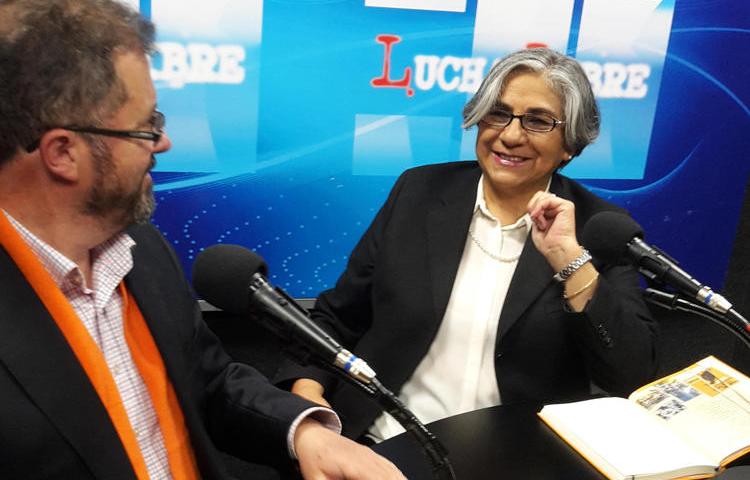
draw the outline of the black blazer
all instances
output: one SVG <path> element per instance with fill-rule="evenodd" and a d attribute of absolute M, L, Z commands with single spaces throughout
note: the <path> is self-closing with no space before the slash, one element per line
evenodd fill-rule
<path fill-rule="evenodd" d="M 333 289 L 321 293 L 311 316 L 334 336 L 368 362 L 386 386 L 398 393 L 426 354 L 437 333 L 446 309 L 464 247 L 476 197 L 476 191 L 481 172 L 476 161 L 425 166 L 406 171 L 397 181 L 386 202 L 353 251 L 348 266 Z M 534 245 L 529 235 L 510 285 L 498 325 L 495 368 L 503 404 L 527 401 L 555 401 L 589 394 L 591 380 L 612 394 L 624 394 L 650 380 L 655 372 L 655 325 L 642 299 L 636 272 L 632 267 L 595 264 L 601 275 L 597 292 L 582 314 L 566 311 L 562 286 L 552 279 L 554 272 Z M 376 406 L 355 389 L 316 369 L 300 369 L 289 365 L 280 370 L 276 380 L 286 382 L 299 377 L 315 378 L 326 386 L 326 396 L 343 420 L 345 434 L 355 438 L 363 433 L 379 413 Z M 620 210 L 563 176 L 553 175 L 550 191 L 575 203 L 578 234 L 588 218 L 601 210 Z"/>
<path fill-rule="evenodd" d="M 133 479 L 134 472 L 108 415 L 87 377 L 55 323 L 7 253 L 0 248 L 0 450 L 0 478 Z M 215 447 L 256 462 L 288 462 L 286 435 L 293 419 L 312 404 L 270 385 L 266 378 L 252 368 L 231 362 L 212 333 L 206 327 L 173 251 L 152 226 L 139 226 L 128 231 L 138 244 L 134 248 L 134 267 L 125 280 L 145 318 L 160 352 L 182 408 L 199 469 L 204 479 L 226 478 Z"/>

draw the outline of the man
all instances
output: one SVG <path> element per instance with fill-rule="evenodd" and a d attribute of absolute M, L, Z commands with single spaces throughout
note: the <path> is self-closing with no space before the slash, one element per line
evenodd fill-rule
<path fill-rule="evenodd" d="M 0 478 L 225 478 L 216 447 L 252 461 L 285 463 L 296 456 L 304 478 L 404 478 L 393 465 L 372 452 L 338 435 L 338 421 L 332 412 L 274 388 L 254 369 L 231 362 L 204 324 L 174 254 L 154 228 L 146 223 L 153 209 L 152 180 L 153 155 L 170 149 L 162 114 L 158 112 L 147 57 L 153 46 L 154 26 L 126 7 L 111 0 L 8 0 L 0 3 L 0 293 Z"/>

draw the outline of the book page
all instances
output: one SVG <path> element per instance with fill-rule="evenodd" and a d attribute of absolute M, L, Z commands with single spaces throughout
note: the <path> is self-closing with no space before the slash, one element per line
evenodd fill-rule
<path fill-rule="evenodd" d="M 634 475 L 645 475 L 666 472 L 696 473 L 700 472 L 713 473 L 715 465 L 706 456 L 692 448 L 659 422 L 655 422 L 652 416 L 642 408 L 625 399 L 612 397 L 595 399 L 581 402 L 545 406 L 538 415 L 591 463 L 610 478 L 624 478 Z M 704 466 L 704 468 L 687 468 L 692 466 Z"/>
<path fill-rule="evenodd" d="M 628 398 L 649 413 L 658 421 L 702 451 L 716 464 L 723 464 L 726 457 L 734 457 L 737 452 L 747 451 L 750 444 L 750 379 L 714 357 L 708 357 L 685 369 L 639 389 Z"/>

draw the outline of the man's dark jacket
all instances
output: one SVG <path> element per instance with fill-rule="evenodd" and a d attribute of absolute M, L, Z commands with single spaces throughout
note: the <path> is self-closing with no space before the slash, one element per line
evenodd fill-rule
<path fill-rule="evenodd" d="M 117 433 L 95 391 L 56 324 L 5 250 L 0 248 L 0 449 L 0 479 L 62 478 L 67 479 L 133 479 L 135 475 Z M 152 226 L 137 226 L 128 231 L 135 241 L 133 270 L 126 277 L 127 287 L 134 296 L 161 353 L 168 374 L 180 402 L 199 469 L 204 479 L 226 478 L 216 447 L 256 463 L 288 463 L 286 434 L 293 419 L 311 404 L 274 387 L 256 370 L 230 361 L 215 337 L 206 327 L 173 251 Z"/>

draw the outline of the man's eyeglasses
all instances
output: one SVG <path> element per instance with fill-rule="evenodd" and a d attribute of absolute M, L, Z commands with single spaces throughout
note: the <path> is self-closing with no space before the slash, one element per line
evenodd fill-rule
<path fill-rule="evenodd" d="M 131 138 L 152 141 L 154 145 L 158 144 L 164 133 L 166 122 L 165 116 L 162 112 L 155 110 L 150 121 L 151 127 L 151 131 L 118 130 L 94 127 L 67 126 L 55 127 L 75 132 L 92 134 L 123 138 Z M 29 152 L 35 151 L 39 144 L 38 139 L 25 149 Z"/>
<path fill-rule="evenodd" d="M 547 114 L 541 113 L 528 113 L 515 115 L 510 112 L 502 110 L 496 110 L 490 112 L 483 117 L 482 122 L 492 127 L 499 128 L 505 128 L 511 123 L 513 119 L 518 118 L 523 128 L 528 131 L 543 133 L 552 131 L 558 124 L 566 123 Z"/>

